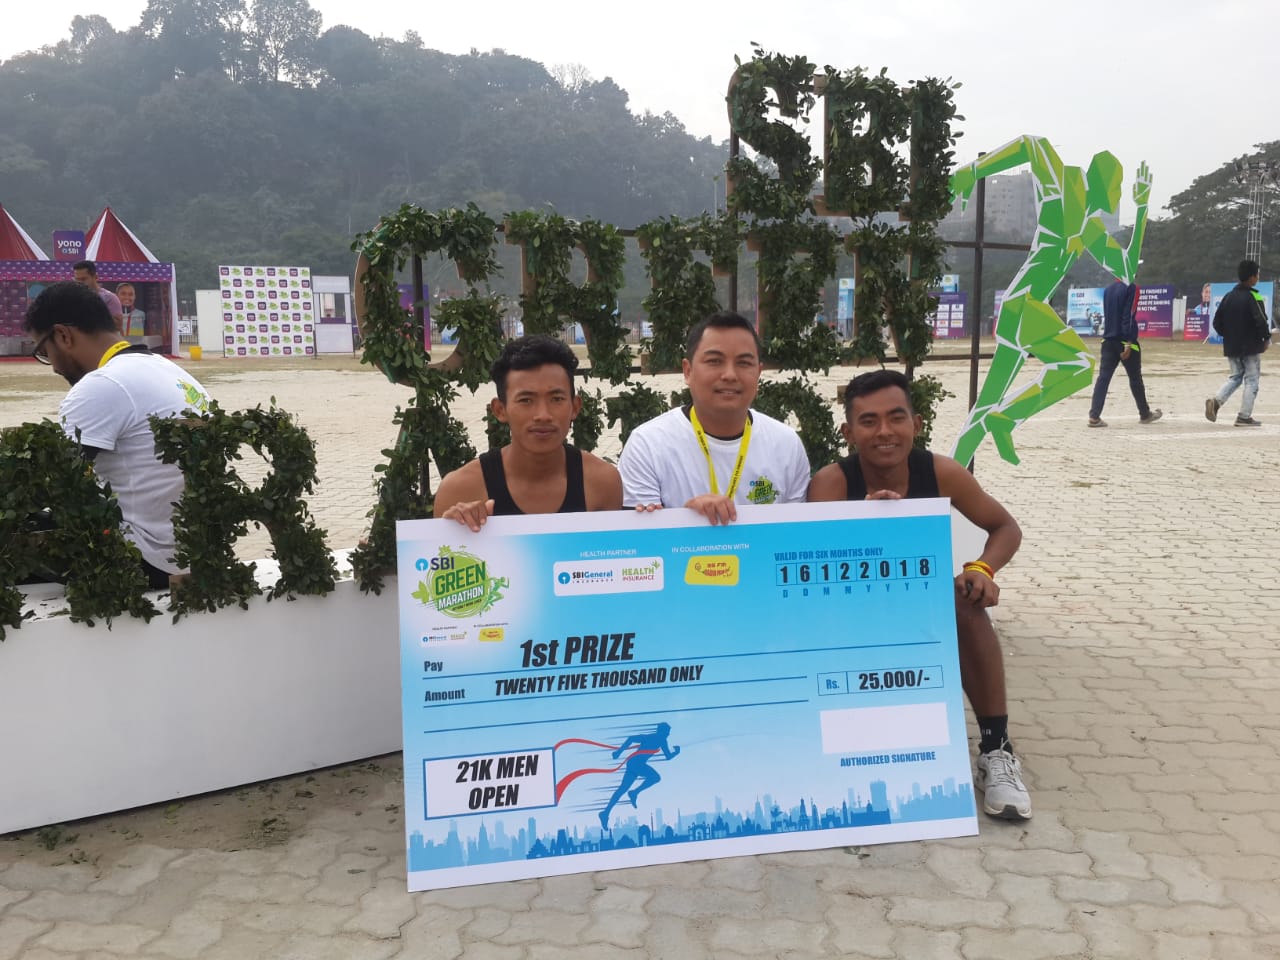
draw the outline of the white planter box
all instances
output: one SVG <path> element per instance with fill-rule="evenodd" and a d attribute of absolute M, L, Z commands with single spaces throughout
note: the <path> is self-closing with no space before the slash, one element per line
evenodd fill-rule
<path fill-rule="evenodd" d="M 397 581 L 391 576 L 380 596 L 362 594 L 354 580 L 342 580 L 327 597 L 251 601 L 247 612 L 236 607 L 186 616 L 176 624 L 164 613 L 147 624 L 129 617 L 117 618 L 110 631 L 100 622 L 92 628 L 59 615 L 27 621 L 0 643 L 0 833 L 56 823 L 215 790 L 396 751 L 401 748 Z M 32 600 L 60 593 L 61 587 L 32 587 L 28 594 Z"/>
<path fill-rule="evenodd" d="M 174 799 L 397 751 L 401 748 L 400 679 L 396 577 L 388 577 L 381 596 L 363 594 L 353 580 L 342 580 L 330 596 L 292 601 L 255 598 L 246 612 L 236 607 L 185 617 L 175 625 L 165 612 L 149 623 L 119 617 L 111 628 L 73 623 L 65 616 L 37 616 L 0 642 L 0 834 Z M 953 511 L 954 568 L 980 554 L 986 535 Z M 61 606 L 59 586 L 27 588 L 34 608 L 48 610 Z M 259 560 L 260 578 L 270 579 L 270 564 Z"/>

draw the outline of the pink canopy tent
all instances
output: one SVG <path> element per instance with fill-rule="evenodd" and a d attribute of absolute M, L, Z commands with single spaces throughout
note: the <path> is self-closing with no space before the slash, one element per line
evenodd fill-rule
<path fill-rule="evenodd" d="M 110 208 L 105 208 L 87 232 L 84 257 L 95 262 L 99 282 L 105 289 L 116 291 L 123 282 L 134 287 L 135 302 L 126 309 L 130 323 L 129 340 L 148 343 L 153 349 L 175 354 L 178 342 L 175 319 L 177 315 L 176 279 L 172 263 L 161 263 Z M 73 279 L 73 263 L 49 259 L 21 228 L 0 208 L 0 305 L 0 356 L 21 357 L 30 353 L 31 342 L 21 325 L 29 302 L 50 282 Z M 10 247 L 6 239 L 25 240 L 25 245 Z M 6 226 L 12 223 L 12 236 Z"/>
<path fill-rule="evenodd" d="M 160 262 L 157 258 L 128 227 L 124 224 L 108 206 L 102 212 L 86 233 L 85 258 L 96 262 L 100 260 L 116 262 Z"/>
<path fill-rule="evenodd" d="M 100 281 L 113 278 L 114 273 L 122 280 L 135 281 L 148 281 L 156 268 L 135 267 L 132 271 L 119 269 L 124 264 L 160 264 L 159 260 L 133 231 L 107 205 L 86 232 L 84 259 L 94 260 L 97 267 Z M 163 264 L 168 273 L 167 303 L 157 304 L 152 300 L 152 306 L 167 306 L 162 332 L 147 330 L 151 333 L 163 332 L 164 349 L 171 353 L 176 352 L 176 335 L 173 321 L 178 315 L 176 273 L 171 264 Z M 117 268 L 108 270 L 104 277 L 104 267 Z"/>
<path fill-rule="evenodd" d="M 48 255 L 38 246 L 21 226 L 0 203 L 0 260 L 26 261 L 49 260 Z"/>

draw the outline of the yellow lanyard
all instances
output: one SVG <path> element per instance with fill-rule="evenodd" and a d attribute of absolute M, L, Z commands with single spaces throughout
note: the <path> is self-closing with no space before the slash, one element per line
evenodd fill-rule
<path fill-rule="evenodd" d="M 104 353 L 98 364 L 99 369 L 105 366 L 115 355 L 128 348 L 130 344 L 127 340 L 117 342 L 107 349 Z"/>
<path fill-rule="evenodd" d="M 739 483 L 750 443 L 752 423 L 748 413 L 730 481 L 725 496 L 732 499 Z M 716 496 L 720 493 L 715 469 L 705 431 L 698 420 L 695 409 L 690 406 L 690 420 L 701 449 L 707 461 L 711 493 Z"/>

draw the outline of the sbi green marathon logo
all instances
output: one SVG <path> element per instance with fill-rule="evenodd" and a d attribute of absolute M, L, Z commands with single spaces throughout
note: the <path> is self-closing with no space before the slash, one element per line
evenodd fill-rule
<path fill-rule="evenodd" d="M 414 598 L 448 616 L 460 619 L 471 617 L 489 610 L 503 597 L 501 590 L 510 586 L 508 578 L 489 576 L 486 562 L 473 554 L 442 545 L 435 558 L 419 558 L 415 565 L 417 570 L 429 574 L 427 578 L 419 581 L 418 588 L 411 594 Z"/>
<path fill-rule="evenodd" d="M 766 477 L 761 477 L 750 482 L 747 497 L 748 501 L 753 504 L 773 504 L 777 498 L 777 489 L 771 480 Z"/>

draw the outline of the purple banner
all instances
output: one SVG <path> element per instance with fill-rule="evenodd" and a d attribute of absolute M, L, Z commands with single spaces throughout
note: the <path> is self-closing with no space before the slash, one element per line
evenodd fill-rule
<path fill-rule="evenodd" d="M 1173 333 L 1173 302 L 1175 295 L 1175 287 L 1168 285 L 1145 286 L 1140 284 L 1135 312 L 1140 338 L 1171 338 Z"/>
<path fill-rule="evenodd" d="M 53 242 L 55 253 L 55 260 L 76 262 L 83 259 L 85 244 L 85 235 L 83 231 L 62 230 L 53 232 Z"/>
<path fill-rule="evenodd" d="M 423 287 L 424 335 L 425 342 L 430 344 L 432 332 L 431 321 L 430 294 L 428 285 L 424 282 Z M 414 306 L 413 289 L 412 284 L 398 284 L 399 304 L 407 313 L 412 314 Z"/>
<path fill-rule="evenodd" d="M 1212 333 L 1211 326 L 1212 312 L 1211 314 L 1212 284 L 1204 283 L 1198 297 L 1194 293 L 1188 294 L 1184 323 L 1183 340 L 1206 341 Z"/>
<path fill-rule="evenodd" d="M 154 282 L 171 282 L 173 278 L 173 265 L 169 263 L 97 261 L 96 265 L 99 282 L 133 281 Z M 71 262 L 22 260 L 16 261 L 0 260 L 0 280 L 53 282 L 64 280 L 75 280 Z"/>

